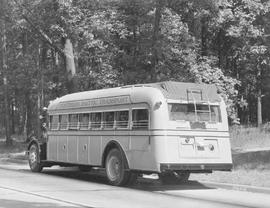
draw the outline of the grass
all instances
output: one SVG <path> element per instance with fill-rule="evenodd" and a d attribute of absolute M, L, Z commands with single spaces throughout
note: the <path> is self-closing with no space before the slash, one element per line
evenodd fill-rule
<path fill-rule="evenodd" d="M 244 185 L 248 185 L 262 187 L 270 187 L 270 170 L 267 170 L 263 168 L 261 169 L 238 169 L 234 170 L 231 172 L 222 172 L 218 171 L 214 172 L 211 174 L 192 174 L 190 179 L 193 180 L 205 181 L 222 183 L 239 184 Z"/>
<path fill-rule="evenodd" d="M 231 143 L 232 149 L 248 150 L 255 149 L 265 149 L 269 148 L 270 150 L 270 129 L 266 127 L 259 129 L 261 128 L 249 127 L 243 127 L 239 126 L 230 129 Z"/>
<path fill-rule="evenodd" d="M 246 153 L 239 158 L 233 155 L 234 163 L 234 169 L 230 172 L 226 172 L 216 171 L 211 174 L 191 174 L 191 180 L 212 181 L 210 182 L 229 183 L 234 184 L 249 185 L 263 187 L 270 187 L 270 161 L 269 157 L 270 145 L 270 130 L 268 126 L 262 128 L 248 127 L 237 126 L 230 129 L 231 145 L 233 152 L 243 151 L 264 149 L 269 151 L 253 153 Z"/>
<path fill-rule="evenodd" d="M 5 140 L 0 140 L 0 158 L 7 157 L 12 153 L 20 153 L 25 151 L 26 149 L 27 144 L 26 143 L 19 140 L 17 140 L 13 139 L 13 144 L 9 146 L 7 146 Z"/>

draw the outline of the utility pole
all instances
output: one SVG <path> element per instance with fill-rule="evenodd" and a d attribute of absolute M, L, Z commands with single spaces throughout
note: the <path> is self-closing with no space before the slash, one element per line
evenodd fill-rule
<path fill-rule="evenodd" d="M 10 135 L 10 118 L 9 113 L 8 94 L 8 89 L 7 70 L 7 55 L 6 48 L 7 44 L 6 35 L 6 25 L 5 18 L 7 6 L 7 1 L 5 0 L 1 0 L 1 5 L 2 9 L 1 14 L 2 12 L 1 21 L 1 27 L 2 35 L 1 33 L 2 45 L 1 49 L 2 55 L 2 69 L 3 75 L 4 91 L 4 95 L 5 115 L 5 126 L 6 140 L 6 144 L 8 145 L 12 145 L 12 141 Z"/>

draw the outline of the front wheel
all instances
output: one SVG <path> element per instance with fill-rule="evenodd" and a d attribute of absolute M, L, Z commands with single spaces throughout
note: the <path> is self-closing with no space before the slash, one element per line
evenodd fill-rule
<path fill-rule="evenodd" d="M 39 149 L 37 145 L 38 144 L 32 144 L 29 149 L 29 156 L 28 160 L 30 168 L 32 172 L 41 172 L 43 167 L 42 166 L 41 161 L 40 163 L 40 158 Z"/>
<path fill-rule="evenodd" d="M 107 178 L 110 184 L 113 185 L 118 186 L 122 186 L 127 184 L 130 177 L 130 172 L 126 170 L 127 164 L 127 163 L 124 157 L 120 151 L 119 149 L 111 149 L 106 158 L 106 162 L 105 165 Z"/>

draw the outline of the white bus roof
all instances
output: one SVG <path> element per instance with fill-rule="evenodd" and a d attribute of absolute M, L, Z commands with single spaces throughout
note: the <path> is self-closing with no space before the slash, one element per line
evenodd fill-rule
<path fill-rule="evenodd" d="M 53 110 L 67 108 L 72 108 L 72 103 L 74 103 L 74 108 L 77 104 L 77 107 L 90 107 L 97 106 L 102 104 L 106 105 L 121 104 L 127 104 L 131 102 L 136 95 L 136 100 L 139 100 L 138 95 L 142 95 L 147 93 L 151 96 L 155 97 L 157 92 L 162 93 L 165 99 L 186 101 L 189 102 L 193 102 L 194 100 L 204 102 L 220 102 L 220 97 L 217 93 L 217 88 L 213 85 L 201 84 L 178 82 L 168 81 L 164 82 L 145 84 L 129 85 L 127 86 L 112 88 L 97 90 L 87 91 L 69 94 L 56 99 L 49 104 L 48 111 Z M 147 102 L 142 100 L 138 102 Z M 77 103 L 80 102 L 80 105 Z"/>
<path fill-rule="evenodd" d="M 165 97 L 165 98 L 170 99 L 188 101 L 193 101 L 194 97 L 197 101 L 199 101 L 220 102 L 220 97 L 217 92 L 217 89 L 215 85 L 205 84 L 190 83 L 184 82 L 179 82 L 167 81 L 169 82 L 165 82 L 155 83 L 149 84 L 150 86 L 155 87 L 161 90 Z"/>

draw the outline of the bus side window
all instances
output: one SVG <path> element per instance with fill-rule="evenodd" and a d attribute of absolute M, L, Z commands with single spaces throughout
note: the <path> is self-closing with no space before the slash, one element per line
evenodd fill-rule
<path fill-rule="evenodd" d="M 59 115 L 51 115 L 50 118 L 50 129 L 53 130 L 58 130 L 59 126 Z"/>
<path fill-rule="evenodd" d="M 85 114 L 81 114 L 79 115 L 80 129 L 85 130 L 87 130 L 89 126 L 89 114 L 87 113 L 83 113 Z"/>
<path fill-rule="evenodd" d="M 77 130 L 78 128 L 78 114 L 70 114 L 69 117 L 69 129 L 73 130 Z"/>
<path fill-rule="evenodd" d="M 100 129 L 101 127 L 101 113 L 99 112 L 97 113 L 93 113 L 89 114 L 91 115 L 91 128 L 96 129 Z"/>
<path fill-rule="evenodd" d="M 60 115 L 59 120 L 60 118 L 60 130 L 67 130 L 68 124 L 68 115 Z"/>
<path fill-rule="evenodd" d="M 114 112 L 105 112 L 104 115 L 104 128 L 108 128 L 110 129 L 114 127 Z"/>
<path fill-rule="evenodd" d="M 136 109 L 132 110 L 132 125 L 133 123 L 132 128 L 135 129 L 148 129 L 148 120 L 149 122 L 148 114 L 148 110 L 146 109 Z"/>
<path fill-rule="evenodd" d="M 119 128 L 128 128 L 129 115 L 129 111 L 118 111 L 120 112 L 116 112 L 116 127 Z"/>

